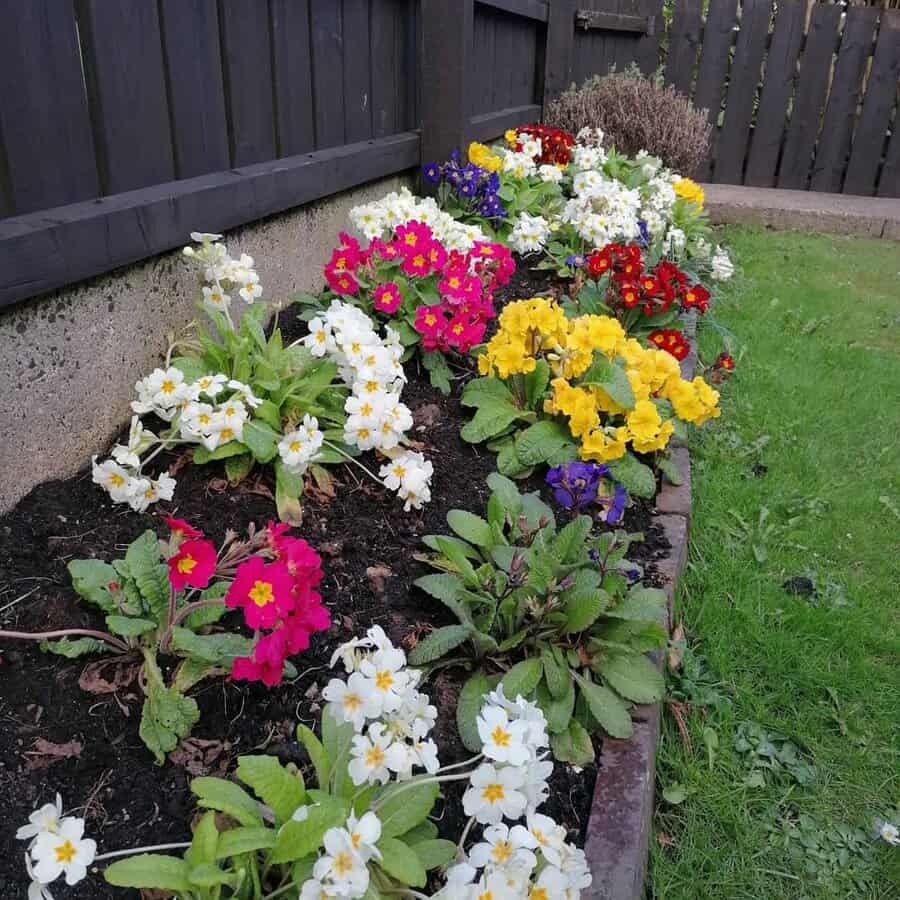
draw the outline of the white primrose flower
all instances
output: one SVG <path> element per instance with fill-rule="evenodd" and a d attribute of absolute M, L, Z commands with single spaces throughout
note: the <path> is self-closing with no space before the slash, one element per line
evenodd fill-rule
<path fill-rule="evenodd" d="M 136 382 L 135 389 L 138 399 L 131 403 L 132 410 L 139 414 L 152 412 L 166 421 L 171 421 L 184 401 L 189 399 L 188 385 L 185 384 L 183 373 L 177 367 L 171 366 L 165 369 L 157 368 L 149 376 Z"/>
<path fill-rule="evenodd" d="M 411 507 L 417 509 L 431 500 L 430 484 L 433 473 L 433 466 L 421 453 L 414 451 L 406 451 L 381 467 L 379 471 L 379 475 L 388 489 L 397 491 L 399 497 L 405 501 L 404 510 L 408 512 Z"/>
<path fill-rule="evenodd" d="M 540 900 L 576 900 L 580 895 L 580 890 L 573 890 L 570 885 L 570 879 L 561 870 L 549 864 L 540 873 L 529 894 L 529 899 Z"/>
<path fill-rule="evenodd" d="M 385 732 L 384 726 L 377 722 L 370 726 L 365 735 L 358 734 L 353 737 L 351 752 L 351 759 L 348 765 L 348 772 L 354 784 L 358 786 L 364 784 L 385 784 L 390 778 L 390 771 L 398 771 L 405 768 L 404 751 L 400 744 L 395 744 L 391 735 Z"/>
<path fill-rule="evenodd" d="M 527 802 L 522 789 L 524 785 L 524 775 L 520 768 L 511 766 L 495 766 L 490 763 L 483 763 L 470 775 L 469 786 L 463 796 L 463 808 L 467 816 L 474 816 L 479 823 L 489 825 L 498 824 L 502 819 L 517 820 L 525 813 Z"/>
<path fill-rule="evenodd" d="M 213 399 L 221 393 L 228 381 L 228 376 L 222 373 L 216 373 L 202 376 L 192 383 L 190 387 L 192 393 L 196 392 L 197 398 L 201 393 Z"/>
<path fill-rule="evenodd" d="M 563 175 L 563 171 L 555 165 L 545 164 L 538 167 L 538 174 L 542 182 L 555 184 L 561 182 Z"/>
<path fill-rule="evenodd" d="M 528 725 L 520 721 L 510 721 L 507 711 L 499 706 L 484 705 L 477 719 L 477 730 L 483 744 L 482 752 L 488 759 L 517 766 L 522 765 L 531 758 L 531 751 L 527 745 Z"/>
<path fill-rule="evenodd" d="M 334 885 L 323 882 L 316 878 L 310 878 L 303 883 L 299 897 L 299 900 L 333 900 L 338 897 L 347 895 L 339 895 Z"/>
<path fill-rule="evenodd" d="M 506 872 L 493 871 L 482 875 L 480 880 L 469 895 L 474 900 L 521 900 L 528 876 L 519 878 L 512 877 Z"/>
<path fill-rule="evenodd" d="M 55 900 L 48 887 L 39 881 L 35 875 L 30 856 L 27 852 L 24 859 L 26 871 L 30 881 L 27 893 L 27 900 Z"/>
<path fill-rule="evenodd" d="M 87 868 L 93 861 L 96 854 L 96 841 L 84 838 L 84 820 L 80 818 L 68 817 L 61 819 L 57 832 L 43 831 L 38 834 L 30 851 L 34 864 L 34 878 L 42 884 L 49 884 L 60 876 L 64 874 L 66 883 L 71 886 L 82 880 L 87 874 Z"/>
<path fill-rule="evenodd" d="M 512 249 L 521 254 L 542 250 L 550 234 L 550 228 L 546 219 L 542 216 L 532 216 L 522 211 L 513 221 L 513 227 L 509 237 L 509 244 Z"/>
<path fill-rule="evenodd" d="M 686 236 L 684 231 L 674 226 L 670 226 L 665 236 L 663 243 L 663 253 L 677 257 L 683 250 L 686 243 Z"/>
<path fill-rule="evenodd" d="M 351 813 L 346 824 L 347 829 L 350 834 L 352 843 L 357 853 L 366 861 L 372 858 L 381 859 L 381 854 L 376 845 L 381 836 L 382 828 L 380 820 L 375 813 L 370 811 L 358 819 L 355 814 Z"/>
<path fill-rule="evenodd" d="M 224 289 L 217 280 L 211 285 L 204 285 L 202 288 L 203 304 L 205 308 L 212 312 L 227 313 L 230 306 L 230 295 L 226 293 Z"/>
<path fill-rule="evenodd" d="M 325 435 L 319 430 L 317 418 L 306 414 L 301 424 L 296 430 L 286 433 L 278 445 L 279 454 L 286 468 L 293 474 L 302 475 L 311 463 L 319 458 Z"/>
<path fill-rule="evenodd" d="M 522 768 L 524 781 L 522 791 L 526 798 L 526 813 L 532 813 L 549 798 L 549 789 L 548 780 L 553 771 L 553 762 L 545 757 L 527 762 Z"/>
<path fill-rule="evenodd" d="M 483 841 L 473 846 L 469 853 L 470 863 L 479 868 L 507 868 L 530 871 L 536 866 L 537 860 L 533 851 L 537 846 L 537 842 L 530 832 L 522 825 L 516 825 L 511 828 L 502 823 L 486 828 L 483 833 Z"/>
<path fill-rule="evenodd" d="M 535 849 L 539 850 L 548 863 L 558 868 L 562 865 L 562 850 L 566 837 L 566 830 L 547 815 L 537 813 L 532 813 L 527 816 L 526 822 L 528 831 L 535 841 Z"/>
<path fill-rule="evenodd" d="M 96 454 L 92 458 L 92 481 L 105 489 L 114 502 L 129 502 L 132 490 L 131 484 L 132 478 L 129 472 L 111 458 L 98 465 Z"/>
<path fill-rule="evenodd" d="M 327 881 L 334 887 L 336 895 L 347 897 L 360 897 L 366 892 L 369 882 L 369 872 L 363 859 L 356 851 L 351 833 L 343 828 L 331 828 L 326 831 L 323 840 L 325 853 L 318 859 L 313 868 L 313 877 L 320 881 Z"/>
<path fill-rule="evenodd" d="M 377 650 L 360 662 L 359 672 L 368 682 L 372 693 L 377 699 L 379 710 L 378 715 L 398 710 L 404 702 L 404 695 L 409 682 L 409 674 L 406 670 L 406 657 L 402 650 L 392 647 L 386 647 Z"/>
<path fill-rule="evenodd" d="M 132 416 L 127 446 L 118 444 L 112 449 L 112 456 L 120 465 L 135 468 L 140 468 L 140 453 L 156 441 L 156 437 L 152 432 L 145 430 L 138 416 Z"/>
<path fill-rule="evenodd" d="M 893 846 L 900 846 L 900 829 L 894 824 L 885 821 L 879 824 L 878 831 L 879 836 L 887 843 Z"/>
<path fill-rule="evenodd" d="M 332 713 L 338 721 L 349 722 L 357 732 L 361 732 L 367 719 L 377 717 L 381 710 L 380 698 L 376 695 L 372 682 L 359 672 L 353 672 L 346 682 L 337 678 L 331 679 L 323 691 L 323 697 L 331 706 Z"/>
<path fill-rule="evenodd" d="M 239 294 L 244 301 L 249 305 L 253 304 L 254 300 L 262 295 L 262 287 L 259 282 L 258 274 L 254 271 L 250 270 L 246 270 L 241 273 L 243 277 L 235 278 L 235 283 L 240 285 Z"/>
<path fill-rule="evenodd" d="M 241 400 L 248 406 L 253 409 L 257 408 L 263 403 L 262 399 L 256 396 L 253 392 L 250 386 L 236 379 L 230 379 L 227 383 L 228 387 L 237 392 L 237 399 Z"/>
<path fill-rule="evenodd" d="M 206 245 L 222 240 L 223 234 L 196 232 L 190 232 L 190 237 L 194 242 Z"/>
<path fill-rule="evenodd" d="M 62 796 L 57 792 L 54 803 L 47 803 L 29 815 L 28 824 L 21 826 L 16 833 L 16 839 L 21 840 L 29 840 L 44 832 L 58 833 L 62 814 Z"/>
<path fill-rule="evenodd" d="M 522 179 L 537 173 L 537 167 L 532 156 L 525 152 L 506 151 L 503 156 L 502 171 L 509 174 L 518 179 Z"/>
<path fill-rule="evenodd" d="M 592 878 L 585 854 L 583 850 L 565 842 L 561 848 L 560 854 L 561 862 L 560 869 L 567 878 L 569 883 L 569 889 L 576 897 L 580 895 L 580 891 L 590 886 Z"/>

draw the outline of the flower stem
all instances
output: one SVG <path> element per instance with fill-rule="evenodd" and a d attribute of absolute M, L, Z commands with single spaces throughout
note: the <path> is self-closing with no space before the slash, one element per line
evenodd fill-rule
<path fill-rule="evenodd" d="M 109 644 L 122 652 L 128 652 L 129 648 L 125 642 L 108 633 L 96 630 L 75 628 L 36 633 L 0 630 L 0 638 L 28 640 L 48 640 L 74 636 L 84 636 L 96 638 Z"/>
<path fill-rule="evenodd" d="M 184 849 L 191 846 L 191 842 L 180 842 L 134 848 L 101 854 L 94 857 L 94 862 L 98 862 L 102 861 L 141 853 L 175 849 Z"/>
<path fill-rule="evenodd" d="M 392 799 L 406 790 L 423 785 L 433 783 L 439 783 L 463 780 L 468 779 L 471 773 L 462 773 L 464 774 L 425 777 L 417 780 L 416 779 L 404 782 L 394 791 L 390 795 Z M 377 812 L 381 804 L 376 801 L 372 806 L 372 811 Z"/>
<path fill-rule="evenodd" d="M 271 900 L 271 899 L 282 895 L 290 890 L 297 890 L 299 887 L 293 880 L 287 884 L 280 887 L 274 891 L 262 897 L 262 900 Z"/>
<path fill-rule="evenodd" d="M 380 484 L 382 483 L 381 479 L 373 473 L 364 465 L 341 448 L 327 441 L 323 440 L 323 445 L 328 447 L 346 458 L 350 462 L 358 467 L 376 482 Z"/>
<path fill-rule="evenodd" d="M 457 844 L 456 855 L 458 859 L 463 851 L 465 841 L 475 821 L 475 817 L 471 816 L 468 820 L 465 826 Z"/>

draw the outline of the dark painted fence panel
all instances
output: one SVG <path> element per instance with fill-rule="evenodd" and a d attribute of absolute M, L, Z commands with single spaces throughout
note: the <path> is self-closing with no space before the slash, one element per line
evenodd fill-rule
<path fill-rule="evenodd" d="M 273 49 L 272 53 L 278 140 L 281 155 L 286 156 L 313 150 L 316 146 L 313 114 L 312 69 L 309 32 L 309 0 L 270 0 Z"/>
<path fill-rule="evenodd" d="M 83 80 L 71 76 L 80 69 L 80 52 L 77 37 L 74 7 L 71 0 L 33 0 L 19 8 L 17 16 L 6 17 L 0 32 L 0 122 L 5 150 L 10 196 L 6 202 L 0 201 L 0 210 L 29 212 L 97 196 L 99 188 L 92 132 Z"/>
<path fill-rule="evenodd" d="M 665 79 L 667 83 L 675 86 L 680 92 L 690 95 L 693 83 L 693 78 L 701 41 L 702 17 L 703 0 L 678 0 L 673 15 L 672 26 L 669 32 L 669 44 L 666 58 Z"/>

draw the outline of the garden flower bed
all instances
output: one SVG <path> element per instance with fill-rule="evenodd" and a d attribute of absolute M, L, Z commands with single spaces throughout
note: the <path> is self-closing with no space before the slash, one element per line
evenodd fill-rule
<path fill-rule="evenodd" d="M 229 316 L 229 294 L 251 304 L 261 291 L 252 259 L 228 260 L 213 236 L 199 235 L 204 300 L 230 356 L 204 338 L 137 385 L 136 418 L 108 460 L 66 481 L 42 484 L 0 521 L 2 577 L 15 593 L 2 604 L 4 630 L 95 640 L 105 616 L 75 599 L 69 575 L 82 572 L 79 593 L 111 603 L 106 642 L 120 657 L 67 658 L 0 637 L 4 727 L 0 733 L 0 776 L 11 822 L 23 821 L 58 789 L 105 851 L 189 841 L 195 804 L 238 815 L 189 784 L 192 778 L 231 776 L 239 757 L 272 756 L 322 780 L 322 767 L 297 723 L 315 731 L 346 689 L 334 685 L 334 652 L 376 626 L 428 674 L 422 684 L 436 710 L 428 730 L 443 767 L 462 765 L 479 747 L 506 772 L 519 764 L 505 757 L 506 723 L 535 716 L 544 723 L 530 750 L 550 784 L 538 812 L 555 820 L 575 847 L 584 846 L 605 731 L 627 746 L 633 713 L 640 741 L 663 680 L 641 653 L 665 645 L 665 597 L 648 589 L 673 586 L 687 534 L 655 517 L 656 474 L 640 460 L 665 448 L 676 427 L 665 415 L 699 423 L 717 413 L 715 390 L 677 375 L 688 346 L 681 333 L 659 329 L 674 322 L 673 302 L 705 312 L 709 296 L 677 268 L 659 263 L 643 286 L 625 268 L 643 264 L 637 245 L 600 247 L 583 263 L 549 255 L 542 272 L 527 257 L 492 268 L 502 246 L 460 224 L 461 249 L 428 206 L 419 224 L 400 223 L 393 242 L 365 248 L 344 234 L 325 273 L 330 292 L 283 309 L 274 332 L 254 313 L 236 327 Z M 318 555 L 325 577 L 314 579 L 296 608 L 270 616 L 282 551 L 273 524 L 280 514 Z M 496 822 L 453 775 L 430 813 L 437 826 L 426 869 L 453 861 L 443 845 Z M 162 549 L 173 587 L 168 618 L 147 599 L 160 565 L 149 529 L 166 539 L 165 515 L 203 532 L 185 545 L 177 532 Z M 392 884 L 426 886 L 374 852 L 354 859 L 355 894 Z M 354 356 L 352 328 L 371 328 L 346 300 L 401 323 L 395 340 L 372 331 L 373 363 Z M 255 637 L 233 637 L 241 650 L 209 658 L 225 593 Z M 284 831 L 294 819 L 281 801 L 297 788 L 282 768 L 274 793 L 239 770 Z M 0 890 L 17 890 L 22 879 L 21 846 L 4 830 Z M 283 878 L 338 883 L 339 855 L 327 844 L 319 864 Z M 215 617 L 191 621 L 178 590 L 207 589 L 214 567 L 223 591 L 200 595 L 197 612 L 216 610 Z M 124 558 L 112 582 L 88 584 L 97 568 L 66 569 L 71 560 Z M 585 886 L 576 856 L 568 865 L 545 858 L 534 872 L 551 885 L 558 865 L 570 873 L 572 897 Z M 67 890 L 71 897 L 123 897 L 94 875 Z M 51 880 L 42 866 L 48 840 L 40 837 L 30 852 L 36 884 Z M 159 650 L 137 652 L 141 634 L 157 634 L 151 613 L 161 616 Z M 367 390 L 378 396 L 384 427 L 374 441 Z M 546 628 L 528 633 L 509 597 Z M 636 327 L 628 291 L 641 295 L 646 322 Z M 149 540 L 154 562 L 139 561 L 127 546 Z M 328 616 L 311 615 L 308 597 L 320 595 Z M 301 638 L 278 638 L 305 614 Z M 398 264 L 385 249 L 404 243 L 411 248 Z M 319 362 L 287 353 L 302 343 Z M 175 721 L 163 701 L 176 703 L 187 722 Z M 465 352 L 490 339 L 478 363 Z M 678 466 L 657 457 L 657 463 L 677 481 Z M 431 873 L 427 888 L 438 891 L 444 880 Z M 432 771 L 422 748 L 414 764 Z M 235 563 L 217 547 L 230 540 Z M 481 719 L 499 728 L 486 739 Z M 318 334 L 330 348 L 317 358 Z M 566 375 L 547 385 L 557 364 Z M 501 680 L 511 695 L 490 693 Z M 378 743 L 377 723 L 364 741 Z M 647 342 L 626 339 L 629 327 Z M 514 822 L 525 808 L 503 813 Z"/>

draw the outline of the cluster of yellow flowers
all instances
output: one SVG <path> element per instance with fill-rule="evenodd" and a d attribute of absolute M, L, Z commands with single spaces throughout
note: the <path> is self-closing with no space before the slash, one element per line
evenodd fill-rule
<path fill-rule="evenodd" d="M 486 145 L 476 142 L 471 142 L 467 153 L 469 162 L 491 172 L 496 172 L 500 170 L 502 166 L 502 158 L 491 151 Z"/>
<path fill-rule="evenodd" d="M 682 380 L 677 360 L 665 351 L 645 347 L 627 335 L 616 318 L 588 314 L 570 320 L 553 300 L 533 298 L 507 304 L 499 318 L 499 328 L 477 361 L 481 375 L 496 374 L 502 379 L 535 371 L 537 359 L 543 357 L 551 367 L 550 395 L 543 404 L 546 414 L 567 416 L 571 434 L 581 442 L 580 457 L 603 462 L 623 457 L 629 444 L 635 452 L 648 453 L 665 448 L 675 429 L 671 420 L 662 418 L 654 399 L 669 400 L 677 418 L 699 425 L 719 415 L 717 392 L 698 376 L 691 381 Z M 622 366 L 636 400 L 631 409 L 618 404 L 601 385 L 576 383 L 592 365 L 595 351 L 601 351 L 610 361 Z"/>
<path fill-rule="evenodd" d="M 682 199 L 697 206 L 698 211 L 702 211 L 705 199 L 705 195 L 701 186 L 689 178 L 681 178 L 673 184 L 673 188 L 677 197 Z"/>

